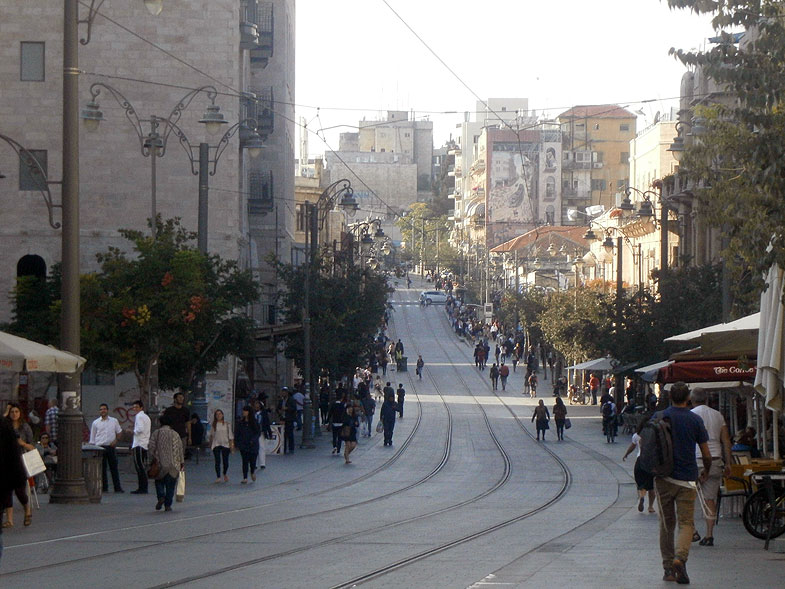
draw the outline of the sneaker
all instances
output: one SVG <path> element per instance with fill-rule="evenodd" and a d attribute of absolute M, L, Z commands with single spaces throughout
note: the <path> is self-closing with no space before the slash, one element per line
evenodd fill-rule
<path fill-rule="evenodd" d="M 644 508 L 644 499 L 642 496 L 639 500 L 637 508 L 639 512 L 643 512 Z"/>
<path fill-rule="evenodd" d="M 670 582 L 675 582 L 676 578 L 674 574 L 672 569 L 665 569 L 663 577 L 663 581 Z"/>
<path fill-rule="evenodd" d="M 690 580 L 687 573 L 686 568 L 686 563 L 678 559 L 674 559 L 673 564 L 673 573 L 678 584 L 690 584 Z"/>
<path fill-rule="evenodd" d="M 161 509 L 163 506 L 164 502 L 164 498 L 159 498 L 155 506 L 155 510 L 161 510 Z"/>

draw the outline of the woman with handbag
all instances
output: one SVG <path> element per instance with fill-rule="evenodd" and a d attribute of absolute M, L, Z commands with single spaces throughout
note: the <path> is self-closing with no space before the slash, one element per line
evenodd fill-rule
<path fill-rule="evenodd" d="M 556 426 L 557 436 L 557 440 L 564 441 L 564 431 L 567 409 L 561 398 L 557 396 L 553 409 L 553 414 Z"/>
<path fill-rule="evenodd" d="M 540 434 L 542 434 L 542 440 L 545 441 L 545 432 L 549 427 L 548 423 L 550 419 L 550 415 L 541 398 L 537 407 L 535 407 L 532 417 L 532 422 L 536 421 L 537 441 L 540 441 Z"/>
<path fill-rule="evenodd" d="M 16 455 L 20 463 L 22 462 L 21 456 L 23 452 L 34 450 L 32 430 L 23 418 L 20 406 L 12 402 L 6 406 L 5 417 L 13 432 L 16 440 Z M 2 493 L 2 505 L 5 509 L 6 521 L 2 524 L 3 528 L 13 527 L 13 494 L 16 494 L 17 498 L 24 508 L 24 526 L 30 526 L 32 517 L 32 506 L 27 495 L 27 480 L 25 476 L 21 482 L 17 481 L 15 485 Z M 22 475 L 26 474 L 22 465 Z"/>
<path fill-rule="evenodd" d="M 240 484 L 248 484 L 248 475 L 249 467 L 252 481 L 256 481 L 255 470 L 260 447 L 259 443 L 260 427 L 256 419 L 252 414 L 251 406 L 247 405 L 242 408 L 242 415 L 237 425 L 236 440 L 236 444 L 241 454 L 243 478 Z"/>
<path fill-rule="evenodd" d="M 149 441 L 148 452 L 151 462 L 151 466 L 148 475 L 155 480 L 157 500 L 155 509 L 160 510 L 163 506 L 167 512 L 172 510 L 172 504 L 178 479 L 184 468 L 184 450 L 182 441 L 178 433 L 171 428 L 173 422 L 171 417 L 164 414 L 159 418 L 160 428 L 152 433 Z"/>
<path fill-rule="evenodd" d="M 227 423 L 224 418 L 223 410 L 215 409 L 210 436 L 210 444 L 214 455 L 215 463 L 215 470 L 217 478 L 215 483 L 221 483 L 221 472 L 223 473 L 223 482 L 229 482 L 228 472 L 229 456 L 230 452 L 234 450 L 234 437 L 232 431 L 231 424 Z M 223 462 L 223 470 L 221 471 L 221 461 Z"/>
<path fill-rule="evenodd" d="M 357 430 L 359 423 L 356 415 L 357 409 L 352 405 L 347 406 L 341 429 L 341 437 L 344 442 L 344 452 L 345 464 L 351 464 L 351 460 L 349 460 L 349 456 L 357 445 Z"/>

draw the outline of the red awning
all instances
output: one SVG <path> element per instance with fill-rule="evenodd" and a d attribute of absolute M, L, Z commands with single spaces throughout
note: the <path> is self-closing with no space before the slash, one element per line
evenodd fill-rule
<path fill-rule="evenodd" d="M 753 382 L 755 378 L 756 366 L 741 367 L 736 360 L 716 360 L 714 361 L 694 361 L 676 362 L 664 367 L 659 370 L 658 381 L 664 383 L 671 383 L 680 381 L 689 383 L 702 382 L 741 381 Z"/>

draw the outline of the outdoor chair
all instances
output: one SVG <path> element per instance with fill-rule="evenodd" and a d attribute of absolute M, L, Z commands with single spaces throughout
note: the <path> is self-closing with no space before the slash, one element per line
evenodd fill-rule
<path fill-rule="evenodd" d="M 734 500 L 734 506 L 737 499 L 743 499 L 742 506 L 752 494 L 752 487 L 750 481 L 746 478 L 731 476 L 723 478 L 717 498 L 717 518 L 714 523 L 719 525 L 719 518 L 720 510 L 723 498 L 728 498 Z M 731 512 L 735 514 L 738 511 L 734 509 Z"/>

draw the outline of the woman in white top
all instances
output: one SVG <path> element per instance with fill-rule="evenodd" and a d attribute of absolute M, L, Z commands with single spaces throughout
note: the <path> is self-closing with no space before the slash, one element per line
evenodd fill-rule
<path fill-rule="evenodd" d="M 225 421 L 223 411 L 219 409 L 215 409 L 210 436 L 211 448 L 213 452 L 215 461 L 215 469 L 217 478 L 215 483 L 221 483 L 221 460 L 223 463 L 223 481 L 228 483 L 229 479 L 227 474 L 229 461 L 229 453 L 234 450 L 234 439 L 232 431 L 231 424 Z"/>
<path fill-rule="evenodd" d="M 637 430 L 632 436 L 632 440 L 623 457 L 623 462 L 632 451 L 637 449 L 637 456 L 634 468 L 634 476 L 639 494 L 638 507 L 638 512 L 643 512 L 644 506 L 644 500 L 648 492 L 648 512 L 653 514 L 654 510 L 653 504 L 655 496 L 653 475 L 643 470 L 640 465 L 640 446 L 641 440 L 640 433 L 647 420 L 643 418 Z"/>

